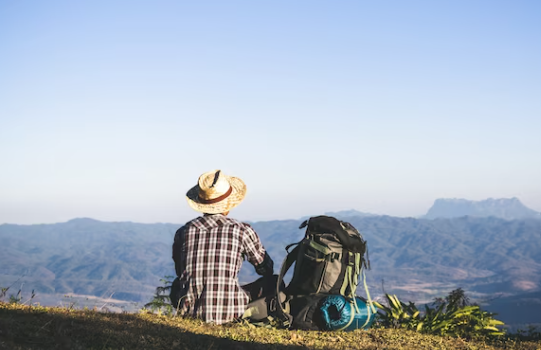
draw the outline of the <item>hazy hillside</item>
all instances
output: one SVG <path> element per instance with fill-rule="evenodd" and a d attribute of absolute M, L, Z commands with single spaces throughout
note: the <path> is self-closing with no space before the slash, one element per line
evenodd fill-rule
<path fill-rule="evenodd" d="M 176 230 L 181 225 L 165 224 L 140 224 L 128 222 L 102 222 L 90 219 L 75 219 L 65 223 L 45 225 L 0 225 L 0 285 L 5 286 L 20 278 L 27 290 L 35 289 L 39 293 L 72 293 L 108 297 L 114 292 L 114 297 L 118 299 L 141 301 L 147 300 L 162 276 L 173 274 L 174 269 L 171 263 L 171 243 Z"/>
<path fill-rule="evenodd" d="M 347 219 L 361 231 L 368 242 L 372 270 L 368 272 L 368 282 L 373 296 L 381 295 L 384 291 L 398 294 L 402 300 L 427 301 L 436 296 L 443 296 L 456 287 L 462 287 L 474 298 L 483 299 L 538 291 L 541 286 L 541 220 L 529 219 L 512 221 L 495 218 L 479 218 L 469 217 L 428 220 L 382 216 L 352 216 Z M 135 301 L 148 301 L 161 277 L 175 273 L 171 257 L 171 243 L 178 224 L 140 224 L 128 222 L 101 222 L 89 219 L 76 219 L 65 223 L 46 225 L 0 225 L 0 286 L 6 286 L 21 278 L 14 289 L 23 283 L 26 291 L 35 289 L 38 294 L 53 293 L 70 293 L 108 297 L 114 292 L 114 298 Z M 302 220 L 257 222 L 252 224 L 275 261 L 276 272 L 285 254 L 286 245 L 300 240 L 305 231 L 297 229 Z M 245 263 L 240 275 L 241 282 L 248 282 L 256 278 L 253 268 Z"/>
<path fill-rule="evenodd" d="M 541 213 L 535 211 L 527 207 L 517 198 L 506 198 L 494 199 L 490 198 L 482 201 L 474 201 L 463 199 L 437 199 L 433 205 L 428 211 L 424 218 L 430 219 L 439 218 L 450 218 L 466 216 L 487 217 L 491 216 L 510 220 L 530 218 L 536 218 L 541 219 Z"/>

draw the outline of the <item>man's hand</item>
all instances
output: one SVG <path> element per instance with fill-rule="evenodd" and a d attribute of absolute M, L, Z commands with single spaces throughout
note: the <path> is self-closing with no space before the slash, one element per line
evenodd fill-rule
<path fill-rule="evenodd" d="M 273 275 L 274 271 L 273 270 L 274 265 L 273 261 L 270 257 L 266 251 L 265 255 L 263 260 L 259 265 L 255 266 L 255 270 L 258 275 L 267 276 Z"/>

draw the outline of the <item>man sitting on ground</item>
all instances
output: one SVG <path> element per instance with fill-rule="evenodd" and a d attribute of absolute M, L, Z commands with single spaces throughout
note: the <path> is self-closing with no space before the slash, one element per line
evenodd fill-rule
<path fill-rule="evenodd" d="M 247 187 L 241 179 L 224 175 L 220 170 L 205 173 L 199 177 L 198 184 L 189 190 L 186 195 L 189 205 L 195 210 L 204 214 L 188 222 L 176 232 L 173 247 L 173 258 L 178 279 L 174 282 L 171 298 L 173 304 L 180 314 L 201 318 L 205 321 L 221 324 L 242 316 L 249 301 L 249 297 L 239 284 L 238 275 L 244 257 L 252 264 L 259 275 L 271 277 L 273 273 L 273 261 L 266 252 L 256 232 L 247 224 L 228 217 L 228 213 L 244 199 Z"/>

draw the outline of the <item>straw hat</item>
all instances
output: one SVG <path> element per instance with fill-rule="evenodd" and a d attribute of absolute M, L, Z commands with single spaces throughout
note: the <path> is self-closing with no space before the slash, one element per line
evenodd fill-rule
<path fill-rule="evenodd" d="M 238 205 L 244 199 L 246 192 L 246 185 L 241 179 L 225 175 L 219 170 L 214 170 L 203 174 L 199 177 L 198 184 L 190 189 L 186 194 L 188 204 L 195 210 L 202 213 L 215 214 L 227 212 Z"/>

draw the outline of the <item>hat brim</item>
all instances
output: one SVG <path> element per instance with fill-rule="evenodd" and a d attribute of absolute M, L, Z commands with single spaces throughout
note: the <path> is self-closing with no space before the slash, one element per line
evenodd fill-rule
<path fill-rule="evenodd" d="M 246 185 L 241 179 L 234 177 L 222 175 L 226 177 L 232 189 L 232 191 L 230 195 L 221 201 L 211 204 L 201 203 L 199 197 L 199 185 L 192 187 L 186 194 L 186 198 L 191 208 L 201 213 L 216 214 L 228 212 L 242 202 L 246 194 Z"/>

